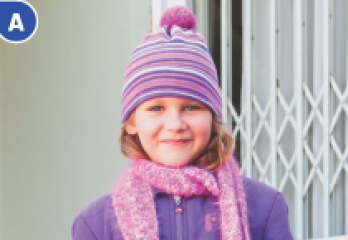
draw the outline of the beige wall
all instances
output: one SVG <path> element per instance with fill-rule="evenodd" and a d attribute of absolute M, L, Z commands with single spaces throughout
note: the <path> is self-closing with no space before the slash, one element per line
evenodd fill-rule
<path fill-rule="evenodd" d="M 31 0 L 30 3 L 35 7 L 39 17 L 39 26 L 36 35 L 25 44 L 13 45 L 0 39 L 0 74 L 2 73 L 0 89 L 1 93 L 0 137 L 0 169 L 2 185 L 0 189 L 2 216 L 1 226 L 2 240 L 55 240 L 70 239 L 70 226 L 75 216 L 92 201 L 107 192 L 125 166 L 126 160 L 121 156 L 117 142 L 120 126 L 120 105 L 123 74 L 128 57 L 132 50 L 148 32 L 150 27 L 150 0 L 129 1 L 125 0 L 85 1 L 63 1 Z"/>

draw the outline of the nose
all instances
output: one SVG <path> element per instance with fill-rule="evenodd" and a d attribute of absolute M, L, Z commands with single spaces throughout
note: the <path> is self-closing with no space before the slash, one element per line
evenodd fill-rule
<path fill-rule="evenodd" d="M 165 125 L 167 130 L 174 131 L 178 131 L 186 129 L 187 126 L 179 110 L 171 110 L 173 111 L 168 111 L 168 113 L 166 117 L 166 120 Z"/>

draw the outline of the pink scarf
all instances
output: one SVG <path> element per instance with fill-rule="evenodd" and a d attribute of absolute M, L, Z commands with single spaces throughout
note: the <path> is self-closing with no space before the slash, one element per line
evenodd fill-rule
<path fill-rule="evenodd" d="M 130 166 L 121 177 L 114 188 L 112 194 L 113 207 L 118 220 L 119 225 L 125 240 L 159 240 L 159 232 L 152 187 L 161 189 L 170 194 L 187 197 L 192 196 L 198 196 L 210 194 L 219 197 L 221 228 L 223 240 L 250 240 L 250 237 L 244 188 L 238 165 L 232 155 L 219 170 L 216 178 L 212 172 L 205 169 L 194 166 L 186 166 L 178 168 L 169 168 L 145 159 L 133 159 Z"/>

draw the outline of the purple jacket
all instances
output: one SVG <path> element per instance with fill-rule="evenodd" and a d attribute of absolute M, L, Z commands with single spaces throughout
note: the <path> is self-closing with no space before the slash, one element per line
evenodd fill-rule
<path fill-rule="evenodd" d="M 183 211 L 182 213 L 175 213 L 175 202 L 173 196 L 159 190 L 154 190 L 155 194 L 156 210 L 158 218 L 160 234 L 160 239 L 193 240 L 221 240 L 221 236 L 218 224 L 219 214 L 219 209 L 216 203 L 217 199 L 211 196 L 203 197 L 199 197 L 183 198 L 181 204 Z M 293 240 L 289 225 L 287 205 L 283 195 L 272 188 L 264 184 L 252 179 L 244 177 L 245 190 L 247 202 L 249 223 L 252 240 Z M 110 195 L 105 195 L 92 203 L 77 216 L 72 226 L 72 240 L 124 240 L 117 223 L 117 219 L 112 208 Z"/>

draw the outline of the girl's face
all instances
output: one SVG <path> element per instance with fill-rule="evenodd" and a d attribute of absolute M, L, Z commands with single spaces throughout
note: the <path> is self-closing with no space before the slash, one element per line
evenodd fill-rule
<path fill-rule="evenodd" d="M 126 130 L 129 135 L 138 134 L 141 143 L 144 149 L 152 161 L 171 167 L 178 167 L 183 166 L 191 162 L 198 157 L 207 145 L 211 135 L 212 121 L 212 113 L 210 109 L 202 103 L 192 100 L 182 98 L 168 97 L 149 99 L 137 107 L 133 115 L 133 121 L 126 125 Z"/>

